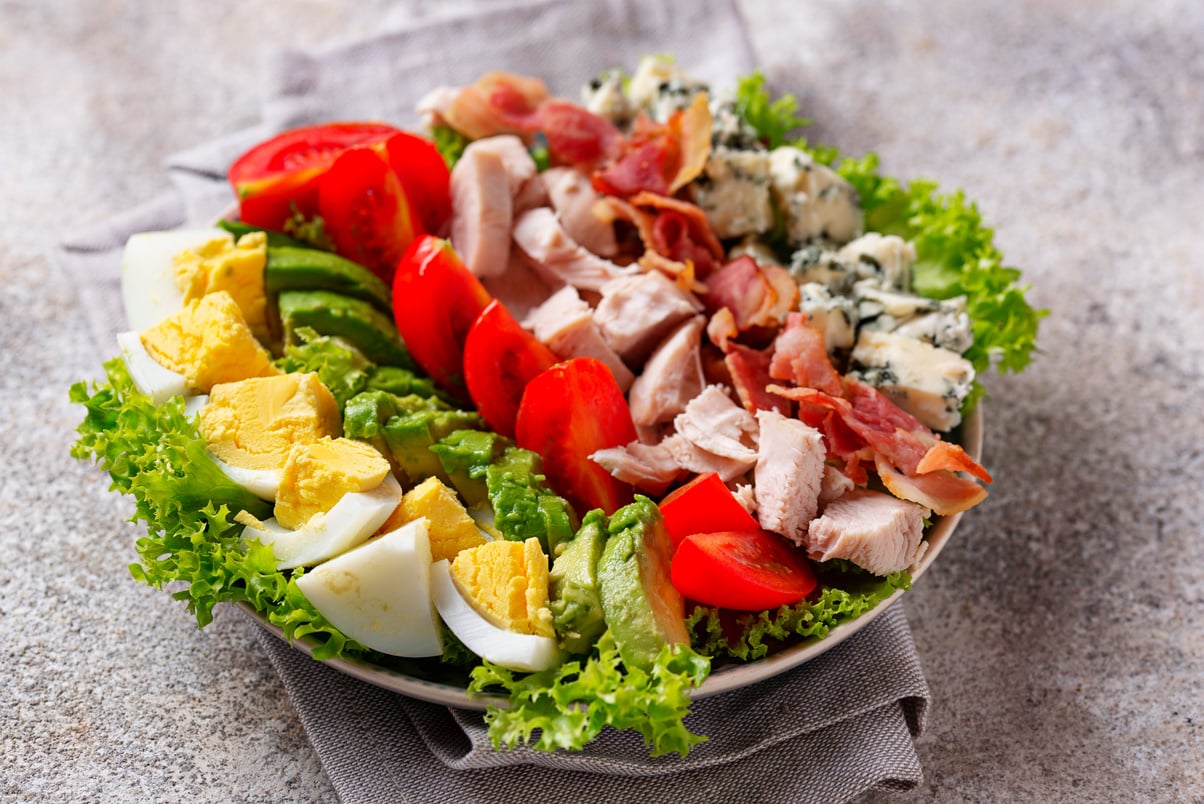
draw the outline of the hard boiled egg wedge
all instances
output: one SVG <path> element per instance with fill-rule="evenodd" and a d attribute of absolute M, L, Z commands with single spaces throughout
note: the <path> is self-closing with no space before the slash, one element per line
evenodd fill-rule
<path fill-rule="evenodd" d="M 445 559 L 434 563 L 431 568 L 431 586 L 435 605 L 443 620 L 461 642 L 475 654 L 499 666 L 520 671 L 535 672 L 547 669 L 561 663 L 564 657 L 555 637 L 519 633 L 498 627 L 481 615 L 465 598 L 452 580 L 449 561 Z"/>
<path fill-rule="evenodd" d="M 313 515 L 302 527 L 294 530 L 284 527 L 274 517 L 262 522 L 252 520 L 246 523 L 243 535 L 244 540 L 258 540 L 273 547 L 278 569 L 289 569 L 301 566 L 313 566 L 341 554 L 365 541 L 383 524 L 398 504 L 402 496 L 402 489 L 396 478 L 389 473 L 377 487 L 369 491 L 345 493 L 328 512 Z"/>
<path fill-rule="evenodd" d="M 154 325 L 180 308 L 183 300 L 183 293 L 177 285 L 174 258 L 179 252 L 199 248 L 215 238 L 223 238 L 233 243 L 233 235 L 219 228 L 138 233 L 130 237 L 125 248 L 121 264 L 121 283 L 123 302 L 128 323 L 132 330 L 141 331 Z"/>
<path fill-rule="evenodd" d="M 358 546 L 305 572 L 297 581 L 297 585 L 320 614 L 346 635 L 381 653 L 407 657 L 440 656 L 443 648 L 441 623 L 432 602 L 430 581 L 431 551 L 426 519 L 418 519 Z"/>
<path fill-rule="evenodd" d="M 117 337 L 117 342 L 124 362 L 131 379 L 137 389 L 150 398 L 157 405 L 161 405 L 173 396 L 188 394 L 188 385 L 185 376 L 162 366 L 146 351 L 138 332 L 132 331 L 121 333 Z"/>

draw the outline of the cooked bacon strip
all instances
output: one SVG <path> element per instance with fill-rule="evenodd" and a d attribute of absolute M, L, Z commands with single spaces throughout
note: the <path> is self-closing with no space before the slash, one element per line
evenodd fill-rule
<path fill-rule="evenodd" d="M 787 388 L 772 384 L 767 391 L 797 401 L 806 415 L 801 417 L 818 427 L 809 417 L 816 415 L 806 406 L 814 406 L 830 410 L 874 451 L 875 455 L 884 457 L 908 477 L 914 477 L 922 473 L 921 464 L 931 452 L 932 456 L 924 466 L 930 470 L 941 471 L 952 468 L 969 473 L 989 483 L 989 474 L 957 445 L 949 444 L 932 452 L 935 445 L 942 443 L 934 433 L 913 417 L 900 409 L 880 391 L 854 378 L 844 378 L 846 398 L 839 398 L 813 388 Z"/>
<path fill-rule="evenodd" d="M 965 511 L 983 501 L 988 495 L 987 490 L 974 481 L 945 470 L 914 476 L 908 476 L 898 471 L 883 456 L 878 456 L 875 461 L 878 474 L 884 485 L 896 497 L 918 503 L 941 515 L 949 515 Z"/>
<path fill-rule="evenodd" d="M 672 116 L 669 125 L 675 128 L 680 147 L 680 167 L 668 187 L 669 194 L 673 194 L 700 175 L 711 153 L 713 120 L 710 110 L 707 94 L 699 92 L 694 98 L 689 108 Z"/>
<path fill-rule="evenodd" d="M 546 140 L 550 157 L 555 163 L 572 165 L 588 170 L 614 159 L 618 154 L 623 142 L 622 135 L 609 120 L 567 100 L 553 99 L 540 104 L 526 124 L 527 130 L 541 133 Z"/>
<path fill-rule="evenodd" d="M 498 134 L 530 134 L 532 116 L 540 105 L 549 98 L 545 83 L 538 79 L 501 71 L 494 71 L 485 74 L 474 83 L 461 89 L 453 101 L 440 111 L 442 118 L 455 130 L 474 140 Z"/>
<path fill-rule="evenodd" d="M 961 446 L 950 442 L 939 440 L 931 447 L 917 465 L 916 472 L 920 474 L 943 470 L 954 471 L 964 471 L 987 483 L 992 482 L 992 477 L 982 466 L 971 459 Z"/>
<path fill-rule="evenodd" d="M 778 327 L 785 316 L 798 305 L 799 288 L 787 270 L 779 266 L 758 264 L 752 257 L 745 255 L 729 262 L 708 277 L 705 301 L 709 310 L 716 311 L 724 307 L 731 309 L 738 330 L 744 331 L 754 327 Z"/>
<path fill-rule="evenodd" d="M 827 350 L 822 331 L 810 325 L 805 314 L 793 312 L 788 314 L 785 327 L 774 341 L 772 360 L 769 367 L 769 374 L 773 379 L 787 380 L 798 386 L 816 388 L 832 395 L 839 395 L 843 393 L 841 377 L 832 364 Z"/>
<path fill-rule="evenodd" d="M 786 416 L 791 414 L 791 402 L 782 396 L 771 393 L 768 387 L 770 383 L 770 357 L 768 352 L 754 349 L 735 343 L 728 343 L 724 361 L 731 375 L 733 384 L 740 400 L 747 411 L 752 412 L 760 410 L 774 410 Z"/>
<path fill-rule="evenodd" d="M 667 277 L 673 279 L 677 286 L 683 290 L 696 294 L 704 294 L 707 290 L 706 286 L 695 278 L 693 262 L 679 262 L 668 258 L 651 250 L 647 250 L 637 261 L 640 267 L 647 271 L 658 271 Z"/>
<path fill-rule="evenodd" d="M 679 261 L 693 260 L 698 277 L 706 279 L 707 274 L 723 259 L 724 251 L 722 245 L 714 233 L 705 212 L 694 204 L 676 199 L 645 192 L 641 192 L 628 199 L 635 209 L 649 208 L 655 211 L 658 221 L 662 218 L 673 221 L 673 230 L 666 224 L 652 230 L 653 243 L 644 243 L 663 255 Z M 645 230 L 640 226 L 641 236 Z M 678 216 L 667 216 L 672 212 Z"/>
<path fill-rule="evenodd" d="M 706 331 L 710 341 L 726 353 L 729 349 L 729 342 L 737 337 L 739 333 L 733 314 L 729 308 L 723 307 L 713 314 L 708 323 Z"/>

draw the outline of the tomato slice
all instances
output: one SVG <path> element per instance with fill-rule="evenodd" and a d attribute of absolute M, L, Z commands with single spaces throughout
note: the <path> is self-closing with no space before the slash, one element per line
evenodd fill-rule
<path fill-rule="evenodd" d="M 399 131 L 395 127 L 377 123 L 347 122 L 304 127 L 284 132 L 253 147 L 235 160 L 228 172 L 228 178 L 239 199 L 241 220 L 251 225 L 280 230 L 293 213 L 293 208 L 309 217 L 317 212 L 319 183 L 322 176 L 339 155 L 349 147 L 383 141 Z"/>
<path fill-rule="evenodd" d="M 816 587 L 817 580 L 800 551 L 777 535 L 766 530 L 697 533 L 687 536 L 678 547 L 672 560 L 671 579 L 674 586 L 683 596 L 705 605 L 741 611 L 759 611 L 799 602 Z"/>
<path fill-rule="evenodd" d="M 393 283 L 393 307 L 397 327 L 412 357 L 434 381 L 446 390 L 466 400 L 468 396 L 462 372 L 464 343 L 475 321 L 491 300 L 491 296 L 460 259 L 449 241 L 423 234 L 415 239 L 398 264 Z"/>
<path fill-rule="evenodd" d="M 469 331 L 464 344 L 463 373 L 468 392 L 479 412 L 492 430 L 513 439 L 520 402 L 527 384 L 539 374 L 556 363 L 558 359 L 547 347 L 521 326 L 500 301 L 495 299 L 487 305 Z"/>
<path fill-rule="evenodd" d="M 581 357 L 559 363 L 544 371 L 528 383 L 520 404 L 516 424 L 516 440 L 520 446 L 542 455 L 544 472 L 551 487 L 569 500 L 580 515 L 597 507 L 609 514 L 633 500 L 632 487 L 615 479 L 589 456 L 598 450 L 627 444 L 637 438 L 628 404 L 611 371 L 604 363 L 592 358 Z"/>
<path fill-rule="evenodd" d="M 400 180 L 385 159 L 371 147 L 352 147 L 340 154 L 322 177 L 319 186 L 318 209 L 338 253 L 370 269 L 387 283 L 391 282 L 398 262 L 416 235 L 407 199 Z"/>
<path fill-rule="evenodd" d="M 675 549 L 690 534 L 720 531 L 754 531 L 759 529 L 759 523 L 736 499 L 717 474 L 713 472 L 699 476 L 672 492 L 661 501 L 659 507 Z"/>
<path fill-rule="evenodd" d="M 441 235 L 451 217 L 450 173 L 446 163 L 432 142 L 422 137 L 402 131 L 394 134 L 383 142 L 384 155 L 400 180 L 409 201 L 412 211 L 421 222 L 422 231 Z"/>

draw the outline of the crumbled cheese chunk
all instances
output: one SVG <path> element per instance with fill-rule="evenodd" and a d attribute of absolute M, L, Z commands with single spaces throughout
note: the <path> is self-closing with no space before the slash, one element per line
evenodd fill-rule
<path fill-rule="evenodd" d="M 846 297 L 832 294 L 825 285 L 813 282 L 800 285 L 800 299 L 799 310 L 807 316 L 808 322 L 823 332 L 826 346 L 829 352 L 851 348 L 854 344 L 858 319 L 857 309 L 853 301 Z"/>
<path fill-rule="evenodd" d="M 770 151 L 770 177 L 775 203 L 785 223 L 787 237 L 793 245 L 799 246 L 816 241 L 844 243 L 854 238 L 863 228 L 863 218 L 856 193 L 850 184 L 826 166 L 816 163 L 806 152 L 791 146 L 783 146 Z"/>
<path fill-rule="evenodd" d="M 934 430 L 947 431 L 961 422 L 960 409 L 973 384 L 975 373 L 972 365 L 958 354 L 906 336 L 893 333 L 863 330 L 859 335 L 851 356 L 851 366 L 857 376 L 885 393 L 903 409 Z"/>
<path fill-rule="evenodd" d="M 765 151 L 739 151 L 720 147 L 712 151 L 702 174 L 692 184 L 695 203 L 705 212 L 716 236 L 726 238 L 763 233 L 773 226 L 773 217 L 768 178 L 769 161 Z"/>

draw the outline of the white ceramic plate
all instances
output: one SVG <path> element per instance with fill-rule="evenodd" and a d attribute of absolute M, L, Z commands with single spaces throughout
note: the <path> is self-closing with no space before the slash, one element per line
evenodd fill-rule
<path fill-rule="evenodd" d="M 833 628 L 825 638 L 800 642 L 760 660 L 743 664 L 726 665 L 716 670 L 692 695 L 696 700 L 757 683 L 800 665 L 818 656 L 864 628 L 903 594 L 904 590 L 897 591 L 857 619 Z M 325 661 L 328 665 L 348 675 L 380 687 L 430 702 L 467 709 L 483 710 L 489 705 L 504 705 L 505 699 L 498 696 L 470 697 L 462 686 L 426 680 L 396 670 L 357 660 L 337 659 Z M 962 515 L 939 517 L 927 535 L 928 549 L 911 571 L 913 583 L 929 568 L 950 538 Z M 967 453 L 977 461 L 981 458 L 983 435 L 982 407 L 981 402 L 961 426 L 961 443 Z M 244 611 L 267 630 L 285 640 L 282 630 L 266 621 L 265 617 L 246 605 L 241 605 Z M 312 652 L 312 644 L 303 639 L 292 642 L 293 647 L 308 654 Z"/>

